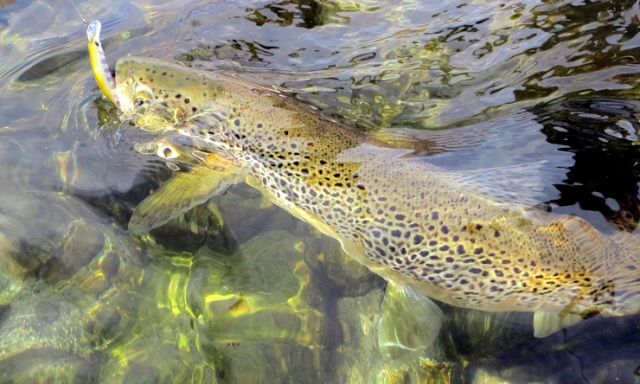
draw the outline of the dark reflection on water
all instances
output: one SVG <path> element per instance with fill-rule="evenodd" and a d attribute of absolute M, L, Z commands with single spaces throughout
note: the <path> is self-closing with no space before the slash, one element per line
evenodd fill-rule
<path fill-rule="evenodd" d="M 614 320 L 610 319 L 594 318 L 547 338 L 519 344 L 516 348 L 510 348 L 497 354 L 495 360 L 483 361 L 479 364 L 484 368 L 498 372 L 506 379 L 515 382 L 549 380 L 555 382 L 607 382 L 614 379 L 624 382 L 633 382 L 637 380 L 639 359 L 638 346 L 640 342 L 637 331 L 638 316 Z"/>
<path fill-rule="evenodd" d="M 171 163 L 141 154 L 135 146 L 155 138 L 120 125 L 115 112 L 100 96 L 87 65 L 83 28 L 69 1 L 0 3 L 0 316 L 0 382 L 30 382 L 49 379 L 61 382 L 216 382 L 470 382 L 633 382 L 638 371 L 637 315 L 614 319 L 597 316 L 542 340 L 532 338 L 530 313 L 489 314 L 444 306 L 445 322 L 437 343 L 421 362 L 399 367 L 384 362 L 377 347 L 377 321 L 380 317 L 384 281 L 343 256 L 336 243 L 315 234 L 308 226 L 268 203 L 252 188 L 241 184 L 146 235 L 136 237 L 125 230 L 133 209 L 174 174 Z M 553 212 L 579 215 L 606 233 L 635 230 L 640 219 L 639 162 L 640 7 L 636 1 L 478 2 L 452 1 L 326 1 L 116 2 L 105 4 L 86 0 L 77 5 L 87 19 L 101 18 L 109 63 L 126 54 L 178 60 L 202 69 L 221 70 L 267 84 L 280 85 L 287 93 L 349 124 L 414 151 L 413 155 L 451 170 L 489 168 L 544 160 L 545 202 Z"/>
<path fill-rule="evenodd" d="M 21 74 L 19 78 L 20 81 L 25 82 L 34 81 L 52 74 L 59 70 L 68 66 L 82 59 L 86 59 L 88 56 L 84 50 L 82 51 L 75 51 L 67 54 L 55 56 L 44 60 L 38 63 Z"/>
<path fill-rule="evenodd" d="M 638 102 L 616 99 L 577 98 L 573 100 L 560 100 L 535 108 L 537 120 L 543 127 L 542 131 L 547 137 L 549 142 L 560 147 L 560 151 L 572 152 L 575 163 L 568 171 L 563 184 L 556 186 L 562 195 L 554 202 L 562 206 L 580 205 L 580 209 L 599 212 L 617 227 L 631 232 L 635 229 L 640 218 L 640 201 L 638 197 L 638 184 L 640 180 L 640 148 L 637 133 L 640 126 L 637 120 Z"/>
<path fill-rule="evenodd" d="M 311 29 L 315 27 L 327 24 L 332 22 L 331 18 L 338 18 L 337 22 L 341 24 L 348 24 L 348 18 L 339 18 L 332 10 L 332 4 L 335 8 L 335 4 L 306 0 L 300 1 L 285 1 L 276 3 L 272 3 L 254 10 L 250 8 L 246 11 L 251 12 L 246 18 L 260 27 L 266 23 L 273 23 L 283 27 L 292 26 Z"/>

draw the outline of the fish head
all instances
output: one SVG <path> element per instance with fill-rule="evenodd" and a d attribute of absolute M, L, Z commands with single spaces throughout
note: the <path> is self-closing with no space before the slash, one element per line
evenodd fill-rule
<path fill-rule="evenodd" d="M 180 65 L 152 59 L 133 57 L 126 57 L 118 60 L 116 67 L 116 90 L 120 103 L 120 107 L 125 119 L 130 119 L 134 125 L 149 131 L 164 131 L 176 129 L 176 125 L 187 120 L 200 112 L 206 110 L 206 104 L 210 104 L 220 90 L 203 72 L 194 70 Z"/>
<path fill-rule="evenodd" d="M 300 127 L 304 125 L 301 121 L 293 120 L 300 116 L 299 107 L 293 106 L 278 92 L 271 88 L 256 84 L 238 77 L 190 68 L 183 65 L 148 58 L 126 57 L 118 60 L 116 64 L 116 88 L 121 111 L 125 119 L 138 128 L 158 133 L 172 131 L 194 139 L 201 148 L 217 152 L 227 152 L 233 157 L 242 150 L 242 140 L 248 140 L 256 135 L 263 135 L 267 137 L 285 137 L 288 133 L 282 133 L 275 121 L 294 127 Z M 272 114 L 275 105 L 281 105 L 280 111 L 286 110 L 286 116 L 281 114 Z"/>

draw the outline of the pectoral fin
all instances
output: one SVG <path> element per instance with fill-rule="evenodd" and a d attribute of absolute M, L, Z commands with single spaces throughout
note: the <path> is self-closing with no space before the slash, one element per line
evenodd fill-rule
<path fill-rule="evenodd" d="M 574 314 L 566 314 L 559 311 L 536 311 L 534 315 L 533 325 L 534 329 L 534 336 L 537 338 L 544 338 L 560 330 L 576 324 L 582 320 L 581 316 Z"/>
<path fill-rule="evenodd" d="M 382 315 L 378 325 L 378 344 L 385 360 L 395 362 L 412 359 L 418 356 L 433 344 L 442 326 L 443 316 L 442 310 L 429 298 L 406 286 L 400 286 L 389 281 L 384 301 Z"/>
<path fill-rule="evenodd" d="M 129 230 L 134 233 L 143 233 L 162 225 L 186 212 L 196 206 L 204 203 L 212 197 L 223 192 L 231 185 L 243 180 L 238 174 L 231 172 L 216 172 L 203 168 L 194 168 L 190 172 L 178 173 L 170 180 L 161 186 L 156 192 L 145 199 L 134 211 L 128 226 Z"/>

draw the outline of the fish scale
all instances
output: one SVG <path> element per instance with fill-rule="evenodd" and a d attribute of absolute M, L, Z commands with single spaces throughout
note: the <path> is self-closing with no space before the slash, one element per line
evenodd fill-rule
<path fill-rule="evenodd" d="M 409 285 L 428 296 L 452 305 L 488 311 L 546 311 L 584 315 L 596 312 L 612 315 L 632 314 L 640 310 L 637 249 L 639 242 L 635 235 L 621 234 L 611 237 L 603 235 L 582 219 L 571 216 L 559 216 L 493 201 L 464 178 L 458 178 L 411 155 L 409 150 L 396 148 L 322 115 L 310 107 L 268 88 L 237 79 L 149 59 L 128 58 L 118 61 L 116 81 L 123 112 L 142 128 L 158 125 L 196 139 L 201 148 L 227 160 L 246 172 L 246 181 L 289 212 L 339 241 L 347 253 L 369 267 L 374 272 L 392 281 Z"/>

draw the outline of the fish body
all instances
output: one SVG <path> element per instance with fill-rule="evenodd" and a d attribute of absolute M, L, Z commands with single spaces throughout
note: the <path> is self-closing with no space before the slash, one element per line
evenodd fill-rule
<path fill-rule="evenodd" d="M 519 196 L 503 192 L 506 185 L 537 165 L 491 170 L 495 178 L 493 186 L 483 187 L 477 173 L 463 174 L 450 173 L 411 156 L 408 150 L 396 148 L 322 115 L 310 107 L 268 88 L 242 80 L 151 59 L 125 58 L 118 61 L 116 69 L 117 91 L 125 117 L 131 117 L 140 128 L 173 130 L 195 139 L 202 150 L 224 159 L 250 184 L 278 205 L 340 242 L 346 252 L 388 280 L 410 286 L 423 294 L 451 305 L 487 311 L 531 311 L 561 316 L 600 313 L 612 316 L 636 313 L 640 308 L 638 261 L 638 239 L 630 234 L 605 236 L 579 217 L 556 215 L 524 209 L 517 204 Z M 525 182 L 519 191 L 524 195 L 529 187 Z"/>

